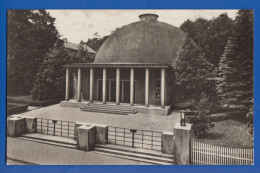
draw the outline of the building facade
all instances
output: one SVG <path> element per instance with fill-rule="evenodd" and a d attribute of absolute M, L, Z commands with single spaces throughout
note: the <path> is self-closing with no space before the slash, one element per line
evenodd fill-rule
<path fill-rule="evenodd" d="M 142 106 L 146 109 L 158 108 L 162 109 L 169 109 L 172 102 L 172 98 L 173 92 L 170 86 L 172 69 L 170 65 L 173 59 L 177 57 L 177 53 L 186 35 L 182 31 L 175 27 L 166 23 L 157 21 L 158 15 L 152 14 L 144 14 L 139 16 L 140 21 L 126 25 L 116 30 L 103 44 L 97 53 L 93 63 L 87 63 L 71 64 L 66 67 L 66 103 L 73 99 L 79 102 L 102 102 L 103 104 L 112 103 L 117 105 L 124 104 L 131 106 Z M 73 89 L 69 89 L 71 81 L 73 84 Z"/>

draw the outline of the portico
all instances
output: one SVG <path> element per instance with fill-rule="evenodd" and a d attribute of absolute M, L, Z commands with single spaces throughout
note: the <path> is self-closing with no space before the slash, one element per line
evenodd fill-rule
<path fill-rule="evenodd" d="M 70 98 L 70 93 L 71 73 L 73 73 L 73 85 L 74 91 L 73 95 L 77 102 L 81 102 L 82 96 L 91 103 L 95 101 L 101 101 L 105 105 L 107 101 L 114 102 L 118 105 L 121 103 L 129 103 L 130 106 L 134 106 L 137 102 L 138 105 L 143 105 L 148 108 L 150 104 L 160 106 L 164 109 L 166 101 L 165 99 L 166 91 L 165 93 L 166 81 L 166 72 L 169 67 L 168 65 L 148 64 L 99 64 L 88 63 L 84 64 L 74 64 L 66 66 L 66 94 L 65 98 L 68 102 Z M 85 73 L 84 78 L 82 78 L 82 73 Z M 83 82 L 86 87 L 82 87 Z M 160 74 L 158 79 L 158 73 Z M 88 89 L 90 91 L 85 91 Z M 143 73 L 144 75 L 140 74 Z"/>

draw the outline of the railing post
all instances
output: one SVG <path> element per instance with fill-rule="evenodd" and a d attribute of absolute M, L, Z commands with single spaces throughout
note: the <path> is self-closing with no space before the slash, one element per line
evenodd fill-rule
<path fill-rule="evenodd" d="M 56 123 L 54 123 L 54 134 L 53 134 L 55 137 L 55 127 Z"/>
<path fill-rule="evenodd" d="M 151 149 L 153 149 L 153 131 L 152 134 L 152 142 Z"/>
<path fill-rule="evenodd" d="M 53 132 L 54 137 L 55 135 L 55 129 L 56 131 L 55 127 L 57 122 L 57 120 L 52 120 L 53 125 L 54 123 Z"/>
<path fill-rule="evenodd" d="M 132 147 L 134 147 L 134 132 L 132 132 Z"/>
<path fill-rule="evenodd" d="M 48 130 L 49 120 L 47 120 L 47 133 L 48 135 Z"/>
<path fill-rule="evenodd" d="M 61 137 L 62 135 L 62 120 L 61 122 Z"/>
<path fill-rule="evenodd" d="M 142 149 L 143 147 L 143 130 L 142 132 Z"/>
<path fill-rule="evenodd" d="M 116 143 L 116 127 L 115 129 L 115 145 Z"/>
<path fill-rule="evenodd" d="M 134 133 L 138 132 L 136 131 L 138 130 L 130 129 L 130 132 L 132 132 L 132 147 L 134 147 Z"/>
<path fill-rule="evenodd" d="M 41 134 L 42 132 L 42 118 L 41 120 Z"/>
<path fill-rule="evenodd" d="M 69 136 L 69 121 L 68 123 L 68 138 Z"/>
<path fill-rule="evenodd" d="M 125 144 L 125 127 L 124 129 L 124 146 Z"/>

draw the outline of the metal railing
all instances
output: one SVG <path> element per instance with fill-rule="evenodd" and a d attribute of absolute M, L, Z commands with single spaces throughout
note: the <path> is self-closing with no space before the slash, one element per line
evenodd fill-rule
<path fill-rule="evenodd" d="M 66 137 L 70 138 L 74 138 L 74 134 L 75 122 L 64 121 L 48 119 L 41 118 L 37 118 L 37 133 L 45 134 L 50 135 Z"/>
<path fill-rule="evenodd" d="M 116 127 L 113 127 L 109 126 L 108 129 L 108 143 L 127 146 L 138 148 L 141 148 L 155 150 L 161 150 L 162 142 L 162 133 L 160 132 L 144 130 L 132 129 Z"/>

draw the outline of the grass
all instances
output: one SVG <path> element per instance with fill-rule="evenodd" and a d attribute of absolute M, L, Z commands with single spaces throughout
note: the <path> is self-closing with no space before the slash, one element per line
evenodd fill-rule
<path fill-rule="evenodd" d="M 44 100 L 40 100 L 40 101 L 36 99 L 33 99 L 31 95 L 26 95 L 22 96 L 7 96 L 7 102 L 14 103 L 28 104 L 30 106 L 34 106 L 41 107 L 50 105 L 55 104 L 61 101 L 61 99 Z"/>
<path fill-rule="evenodd" d="M 7 96 L 9 97 L 19 99 L 31 101 L 33 101 L 33 100 L 32 96 L 28 95 L 23 95 L 21 96 Z"/>
<path fill-rule="evenodd" d="M 252 135 L 248 132 L 247 123 L 246 125 L 245 120 L 237 119 L 228 119 L 230 120 L 226 120 L 220 121 L 215 123 L 215 127 L 209 130 L 209 131 L 203 138 L 199 139 L 198 138 L 195 140 L 199 141 L 218 146 L 230 147 L 235 148 L 253 148 L 254 144 L 254 140 Z"/>
<path fill-rule="evenodd" d="M 12 103 L 7 103 L 7 116 L 14 114 L 19 113 L 25 112 L 27 110 L 28 106 L 27 104 Z"/>

